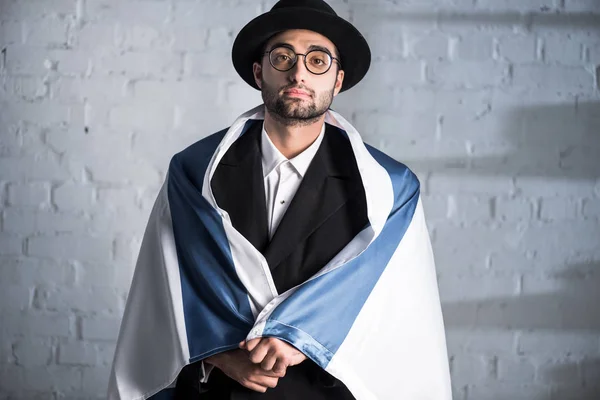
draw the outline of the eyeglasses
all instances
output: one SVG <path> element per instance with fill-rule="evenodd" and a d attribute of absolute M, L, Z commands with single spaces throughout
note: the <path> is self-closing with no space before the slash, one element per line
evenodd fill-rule
<path fill-rule="evenodd" d="M 287 71 L 293 68 L 298 60 L 298 56 L 304 56 L 304 64 L 308 71 L 316 75 L 321 75 L 328 72 L 334 60 L 341 66 L 339 59 L 332 56 L 328 52 L 320 50 L 312 50 L 304 54 L 300 54 L 287 47 L 278 46 L 263 54 L 269 54 L 269 60 L 271 65 L 277 70 L 283 72 Z"/>

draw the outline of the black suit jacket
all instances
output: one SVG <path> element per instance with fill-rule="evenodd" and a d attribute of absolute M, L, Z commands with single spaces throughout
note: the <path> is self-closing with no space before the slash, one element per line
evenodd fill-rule
<path fill-rule="evenodd" d="M 216 200 L 220 207 L 228 212 L 233 226 L 251 242 L 265 257 L 271 270 L 276 288 L 280 294 L 305 281 L 315 274 L 368 224 L 366 201 L 362 182 L 349 140 L 339 129 L 327 124 L 323 140 L 308 169 L 298 189 L 271 240 L 269 241 L 260 145 L 262 126 L 262 121 L 252 121 L 248 129 L 229 149 L 220 162 L 211 181 L 211 186 Z M 307 360 L 300 365 L 288 368 L 286 376 L 280 379 L 277 387 L 262 394 L 248 390 L 215 368 L 211 374 L 207 387 L 208 391 L 197 397 L 204 400 L 281 399 L 297 400 L 338 399 L 354 399 L 343 383 L 334 378 L 311 361 Z M 178 380 L 177 390 L 186 399 L 198 391 L 191 386 L 199 377 L 198 363 L 185 367 Z"/>

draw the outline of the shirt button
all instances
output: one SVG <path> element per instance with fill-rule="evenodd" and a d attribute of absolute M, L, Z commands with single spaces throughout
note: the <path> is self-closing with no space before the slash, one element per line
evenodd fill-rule
<path fill-rule="evenodd" d="M 285 202 L 285 200 L 281 200 L 280 203 L 280 204 L 284 204 Z"/>

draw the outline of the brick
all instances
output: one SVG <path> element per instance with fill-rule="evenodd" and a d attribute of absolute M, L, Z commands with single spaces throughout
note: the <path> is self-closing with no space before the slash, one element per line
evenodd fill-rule
<path fill-rule="evenodd" d="M 147 131 L 155 133 L 168 131 L 172 129 L 174 125 L 174 106 L 165 107 L 160 104 L 154 103 L 143 105 L 143 102 L 137 102 L 126 105 L 114 106 L 109 113 L 109 123 L 112 128 L 119 129 L 129 129 Z"/>
<path fill-rule="evenodd" d="M 217 77 L 222 79 L 237 80 L 237 73 L 223 49 L 217 49 L 208 51 L 189 53 L 185 54 L 183 65 L 183 69 L 185 77 L 196 78 Z"/>
<path fill-rule="evenodd" d="M 37 307 L 43 309 L 62 312 L 79 311 L 87 313 L 94 312 L 122 312 L 123 304 L 123 299 L 114 289 L 97 287 L 89 288 L 54 288 L 46 287 L 37 289 L 35 302 Z"/>
<path fill-rule="evenodd" d="M 102 317 L 96 316 L 98 317 L 82 318 L 82 335 L 85 340 L 93 340 L 116 341 L 119 332 L 120 322 L 120 318 Z"/>
<path fill-rule="evenodd" d="M 58 285 L 66 284 L 70 281 L 69 266 L 52 260 L 28 259 L 14 259 L 8 258 L 3 252 L 4 257 L 0 263 L 0 281 L 8 285 L 24 286 L 26 287 L 47 284 L 47 282 L 53 282 Z"/>
<path fill-rule="evenodd" d="M 497 251 L 492 251 L 489 255 L 489 265 L 491 270 L 496 271 L 529 271 L 535 268 L 535 260 L 533 259 L 534 255 L 521 250 L 501 250 Z"/>
<path fill-rule="evenodd" d="M 432 33 L 424 35 L 420 35 L 415 32 L 413 35 L 409 34 L 405 37 L 405 41 L 408 55 L 417 59 L 434 60 L 445 60 L 448 58 L 449 46 L 448 36 L 441 33 Z"/>
<path fill-rule="evenodd" d="M 531 220 L 535 206 L 533 199 L 521 198 L 513 198 L 502 196 L 495 199 L 494 204 L 494 214 L 496 218 L 502 221 L 512 222 L 521 221 L 527 221 Z"/>
<path fill-rule="evenodd" d="M 83 370 L 83 379 L 82 384 L 83 390 L 91 395 L 104 396 L 109 383 L 110 367 L 97 367 L 93 368 L 87 368 Z"/>
<path fill-rule="evenodd" d="M 31 77 L 17 76 L 7 78 L 6 82 L 7 92 L 12 96 L 20 100 L 23 100 L 27 102 L 32 102 L 41 100 L 49 95 L 49 86 L 42 77 Z M 24 134 L 25 138 L 27 138 Z"/>
<path fill-rule="evenodd" d="M 17 256 L 22 254 L 23 248 L 23 238 L 16 236 L 10 234 L 0 233 L 0 254 L 7 256 Z"/>
<path fill-rule="evenodd" d="M 366 25 L 361 32 L 369 44 L 373 55 L 379 59 L 392 59 L 403 58 L 407 52 L 405 41 L 407 34 L 397 29 L 397 25 L 392 21 L 379 20 L 377 23 Z"/>
<path fill-rule="evenodd" d="M 156 29 L 158 28 L 150 25 L 130 24 L 116 24 L 116 32 L 117 46 L 128 50 L 147 49 L 168 49 L 173 39 L 167 30 Z"/>
<path fill-rule="evenodd" d="M 482 384 L 478 382 L 468 388 L 467 400 L 498 400 L 498 393 L 502 394 L 503 398 L 514 400 L 548 400 L 550 393 L 550 387 L 536 383 L 520 384 L 508 384 L 504 382 L 496 382 L 484 383 Z"/>
<path fill-rule="evenodd" d="M 29 239 L 27 245 L 28 255 L 44 257 L 48 257 L 65 260 L 75 260 L 95 262 L 100 262 L 110 260 L 112 252 L 112 241 L 107 238 L 94 237 L 85 235 L 77 235 L 65 234 L 67 235 L 49 236 L 36 236 Z"/>
<path fill-rule="evenodd" d="M 496 11 L 516 10 L 523 11 L 541 11 L 539 10 L 547 7 L 548 11 L 555 9 L 553 0 L 530 0 L 526 1 L 512 0 L 477 0 L 477 7 L 487 10 Z"/>
<path fill-rule="evenodd" d="M 427 195 L 421 197 L 423 204 L 424 212 L 428 221 L 446 220 L 448 213 L 448 199 L 444 196 L 433 196 Z"/>
<path fill-rule="evenodd" d="M 52 2 L 51 4 L 43 0 L 32 0 L 27 2 L 13 1 L 4 1 L 0 7 L 0 15 L 5 19 L 20 20 L 28 18 L 29 19 L 37 18 L 47 16 L 65 15 L 74 14 L 76 5 L 72 0 L 57 0 Z"/>
<path fill-rule="evenodd" d="M 88 186 L 65 184 L 53 189 L 53 203 L 61 210 L 84 210 L 89 208 L 94 204 L 95 190 L 93 186 Z"/>
<path fill-rule="evenodd" d="M 22 122 L 32 122 L 37 124 L 50 125 L 54 125 L 69 122 L 69 107 L 48 101 L 40 101 L 35 103 L 19 102 L 15 101 L 7 104 L 2 104 L 4 114 L 0 116 L 0 121 L 2 121 L 6 115 L 5 123 L 14 124 Z M 27 166 L 31 168 L 32 165 Z"/>
<path fill-rule="evenodd" d="M 559 332 L 532 331 L 521 333 L 518 339 L 518 347 L 520 352 L 525 355 L 551 355 L 554 357 L 568 356 L 597 355 L 599 351 L 597 334 L 593 333 L 579 332 Z"/>
<path fill-rule="evenodd" d="M 23 21 L 12 21 L 8 20 L 6 21 L 0 21 L 0 38 L 2 45 L 13 44 L 21 44 L 23 40 Z"/>
<path fill-rule="evenodd" d="M 476 196 L 450 195 L 448 198 L 448 216 L 452 219 L 463 222 L 472 222 L 485 221 L 491 219 L 491 200 L 489 197 L 481 196 Z"/>
<path fill-rule="evenodd" d="M 2 320 L 1 329 L 9 334 L 14 335 L 21 334 L 26 331 L 28 335 L 49 337 L 54 336 L 62 336 L 66 337 L 71 335 L 70 321 L 68 316 L 56 314 L 52 315 L 36 314 L 30 313 L 26 315 L 3 315 L 1 319 Z"/>
<path fill-rule="evenodd" d="M 585 399 L 594 400 L 598 397 L 598 393 L 600 393 L 600 386 L 597 382 L 593 382 L 593 383 L 584 387 L 579 386 L 575 386 L 576 383 L 564 386 L 554 387 L 551 391 L 551 395 L 550 400 L 581 400 Z"/>
<path fill-rule="evenodd" d="M 223 29 L 228 34 L 224 37 L 214 32 L 220 29 L 220 27 L 209 29 L 202 25 L 187 27 L 176 25 L 172 25 L 169 34 L 170 41 L 168 46 L 172 51 L 183 52 L 199 52 L 211 47 L 219 48 L 231 49 L 233 44 L 233 39 L 230 34 L 231 31 Z M 212 41 L 217 42 L 216 47 Z"/>
<path fill-rule="evenodd" d="M 549 360 L 545 360 L 539 364 L 537 370 L 538 381 L 550 385 L 556 386 L 568 384 L 573 385 L 582 385 L 581 369 L 575 360 L 561 359 L 551 359 Z"/>
<path fill-rule="evenodd" d="M 64 213 L 44 212 L 40 211 L 36 213 L 36 232 L 45 233 L 64 233 L 85 232 L 90 223 L 87 217 L 79 213 L 66 212 Z"/>
<path fill-rule="evenodd" d="M 454 328 L 446 331 L 446 336 L 449 353 L 453 354 L 462 353 L 469 353 L 493 356 L 501 354 L 514 355 L 516 344 L 515 333 L 510 331 L 490 331 L 466 329 L 467 328 L 460 329 Z"/>
<path fill-rule="evenodd" d="M 502 356 L 498 361 L 498 380 L 501 382 L 518 383 L 525 384 L 533 382 L 535 377 L 535 366 L 529 359 L 525 358 L 508 359 Z"/>
<path fill-rule="evenodd" d="M 577 198 L 592 197 L 594 192 L 594 182 L 587 179 L 579 179 L 568 177 L 554 177 L 551 181 L 544 177 L 524 176 L 519 176 L 515 178 L 515 185 L 518 191 L 523 195 L 527 196 L 550 197 L 560 196 L 561 197 L 570 197 Z"/>
<path fill-rule="evenodd" d="M 502 86 L 508 82 L 509 71 L 508 65 L 500 62 L 462 61 L 461 62 L 449 63 L 440 62 L 428 65 L 428 81 L 434 85 L 446 88 L 465 88 L 470 89 L 496 87 Z M 486 71 L 486 74 L 481 73 L 482 69 Z"/>
<path fill-rule="evenodd" d="M 125 2 L 115 2 L 104 0 L 85 2 L 84 15 L 85 19 L 99 24 L 104 24 L 114 22 L 118 22 L 131 25 L 136 24 L 142 24 L 154 26 L 161 26 L 170 18 L 171 14 L 169 4 L 160 2 L 150 2 L 137 0 Z"/>
<path fill-rule="evenodd" d="M 591 218 L 600 219 L 600 199 L 585 199 L 583 202 L 583 213 L 584 217 L 589 218 Z"/>
<path fill-rule="evenodd" d="M 523 35 L 516 35 L 512 36 L 508 36 L 499 38 L 498 41 L 499 55 L 501 59 L 514 63 L 524 64 L 525 63 L 531 63 L 535 61 L 537 57 L 536 58 L 537 41 L 535 37 Z"/>
<path fill-rule="evenodd" d="M 438 283 L 441 300 L 445 302 L 470 301 L 479 299 L 512 297 L 517 294 L 517 288 L 518 278 L 511 276 L 446 276 L 442 273 L 438 279 Z M 469 287 L 469 291 L 464 289 Z"/>
<path fill-rule="evenodd" d="M 457 39 L 452 41 L 451 54 L 452 59 L 466 61 L 480 61 L 484 62 L 488 60 L 492 59 L 494 42 L 493 35 L 478 34 L 476 35 L 466 35 Z"/>
<path fill-rule="evenodd" d="M 15 314 L 22 311 L 26 311 L 30 307 L 33 288 L 24 286 L 8 286 L 3 282 L 0 286 L 0 311 Z"/>
<path fill-rule="evenodd" d="M 116 348 L 116 344 L 112 343 L 99 343 L 95 345 L 98 352 L 98 365 L 111 366 L 113 362 L 114 355 Z"/>
<path fill-rule="evenodd" d="M 46 47 L 64 45 L 67 43 L 67 32 L 68 26 L 67 21 L 60 19 L 55 16 L 50 16 L 38 20 L 25 22 L 25 38 L 24 42 L 29 45 Z"/>
<path fill-rule="evenodd" d="M 81 103 L 86 99 L 91 102 L 107 102 L 111 100 L 115 102 L 127 98 L 127 86 L 129 82 L 127 78 L 119 76 L 98 76 L 91 78 L 69 77 L 63 77 L 52 84 L 52 98 L 64 103 Z"/>
<path fill-rule="evenodd" d="M 28 184 L 10 184 L 8 187 L 8 196 L 9 204 L 13 206 L 24 207 L 47 207 L 49 204 L 49 194 L 50 192 L 48 183 L 30 183 Z"/>
<path fill-rule="evenodd" d="M 112 21 L 103 21 L 102 23 L 98 23 L 91 21 L 87 21 L 84 25 L 75 27 L 72 32 L 71 40 L 75 48 L 82 50 L 92 48 L 110 48 L 116 45 L 116 36 L 114 20 Z"/>
<path fill-rule="evenodd" d="M 579 221 L 575 222 L 569 221 L 565 221 L 552 224 L 533 225 L 526 229 L 520 237 L 521 242 L 520 245 L 528 250 L 546 251 L 550 251 L 554 248 L 565 252 L 564 247 L 564 243 L 570 243 L 569 251 L 590 251 L 596 249 L 598 244 L 597 238 L 600 237 L 600 226 L 592 221 Z M 578 238 L 574 242 L 572 238 Z"/>
<path fill-rule="evenodd" d="M 65 365 L 75 365 L 94 366 L 97 362 L 97 351 L 94 346 L 81 342 L 72 342 L 70 343 L 61 344 L 58 349 L 58 363 Z"/>
<path fill-rule="evenodd" d="M 392 86 L 397 87 L 411 87 L 423 84 L 423 66 L 421 62 L 416 60 L 405 60 L 393 61 L 381 61 L 372 63 L 369 72 L 361 83 L 363 87 L 369 87 L 370 90 Z"/>
<path fill-rule="evenodd" d="M 198 26 L 206 27 L 210 28 L 222 26 L 239 29 L 247 23 L 253 18 L 263 12 L 261 4 L 254 2 L 242 2 L 227 0 L 216 3 L 206 3 L 178 2 L 174 10 L 174 23 L 183 27 Z"/>
<path fill-rule="evenodd" d="M 13 344 L 13 352 L 17 364 L 26 368 L 50 365 L 53 358 L 53 348 L 50 341 L 31 338 L 24 338 Z"/>
<path fill-rule="evenodd" d="M 82 387 L 82 379 L 80 370 L 68 367 L 58 366 L 45 366 L 25 369 L 23 372 L 25 387 L 32 390 L 45 391 L 55 390 L 59 389 L 66 392 L 71 391 L 80 391 Z"/>
<path fill-rule="evenodd" d="M 597 12 L 599 11 L 598 7 L 598 3 L 594 0 L 565 0 L 565 11 L 588 12 Z"/>
<path fill-rule="evenodd" d="M 53 156 L 43 156 L 41 157 L 27 156 L 21 157 L 8 157 L 0 158 L 0 171 L 2 171 L 3 179 L 15 181 L 30 179 L 35 180 L 53 180 L 66 179 L 70 176 L 68 170 L 61 165 Z"/>
<path fill-rule="evenodd" d="M 94 70 L 98 75 L 103 76 L 114 74 L 118 74 L 134 78 L 160 77 L 165 78 L 174 78 L 178 76 L 182 68 L 181 56 L 179 54 L 162 51 L 129 51 L 123 52 L 109 51 L 111 52 L 95 53 L 91 62 L 94 66 Z"/>
<path fill-rule="evenodd" d="M 544 58 L 546 62 L 567 65 L 579 65 L 583 64 L 583 46 L 578 37 L 575 37 L 568 33 L 565 34 L 548 36 L 543 39 Z"/>
<path fill-rule="evenodd" d="M 514 65 L 513 72 L 512 83 L 514 87 L 530 89 L 546 89 L 554 91 L 565 91 L 571 93 L 585 93 L 593 90 L 593 76 L 585 68 L 581 67 L 556 66 L 550 65 L 539 66 L 527 65 Z M 552 86 L 548 88 L 548 82 L 553 82 Z"/>
<path fill-rule="evenodd" d="M 466 177 L 457 175 L 443 175 L 433 173 L 427 183 L 428 189 L 431 193 L 454 194 L 460 193 L 463 194 L 480 194 L 484 195 L 499 194 L 505 194 L 510 193 L 513 189 L 511 179 L 503 176 L 484 176 L 486 177 L 470 176 Z"/>
<path fill-rule="evenodd" d="M 550 221 L 561 220 L 572 220 L 578 218 L 580 207 L 580 201 L 576 199 L 564 198 L 543 198 L 541 204 L 540 215 L 541 219 Z"/>
<path fill-rule="evenodd" d="M 583 380 L 585 385 L 589 387 L 592 386 L 600 381 L 600 362 L 596 359 L 585 359 L 580 362 L 580 366 Z"/>
<path fill-rule="evenodd" d="M 138 208 L 138 191 L 134 188 L 111 188 L 98 188 L 98 204 L 101 204 L 103 209 L 114 210 L 122 210 L 127 211 L 133 209 Z"/>
<path fill-rule="evenodd" d="M 490 357 L 475 355 L 458 354 L 458 355 L 451 356 L 451 370 L 452 380 L 454 384 L 466 384 L 474 382 L 484 382 L 493 379 L 493 368 L 494 359 Z"/>

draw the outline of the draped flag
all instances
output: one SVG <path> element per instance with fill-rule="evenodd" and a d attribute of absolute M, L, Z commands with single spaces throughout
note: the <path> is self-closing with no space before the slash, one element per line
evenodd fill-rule
<path fill-rule="evenodd" d="M 363 142 L 355 128 L 335 111 L 328 110 L 325 121 L 350 140 L 365 190 L 369 224 L 313 277 L 284 293 L 277 293 L 267 262 L 261 253 L 232 226 L 228 214 L 218 206 L 211 190 L 210 181 L 221 159 L 230 146 L 244 133 L 249 121 L 265 119 L 262 105 L 241 115 L 231 127 L 200 140 L 172 158 L 166 179 L 154 204 L 143 239 L 120 331 L 109 384 L 109 399 L 167 398 L 182 367 L 217 353 L 237 348 L 239 342 L 259 337 L 275 337 L 292 344 L 318 365 L 345 384 L 357 400 L 451 400 L 450 380 L 443 322 L 432 251 L 422 208 L 419 181 L 407 167 Z"/>

